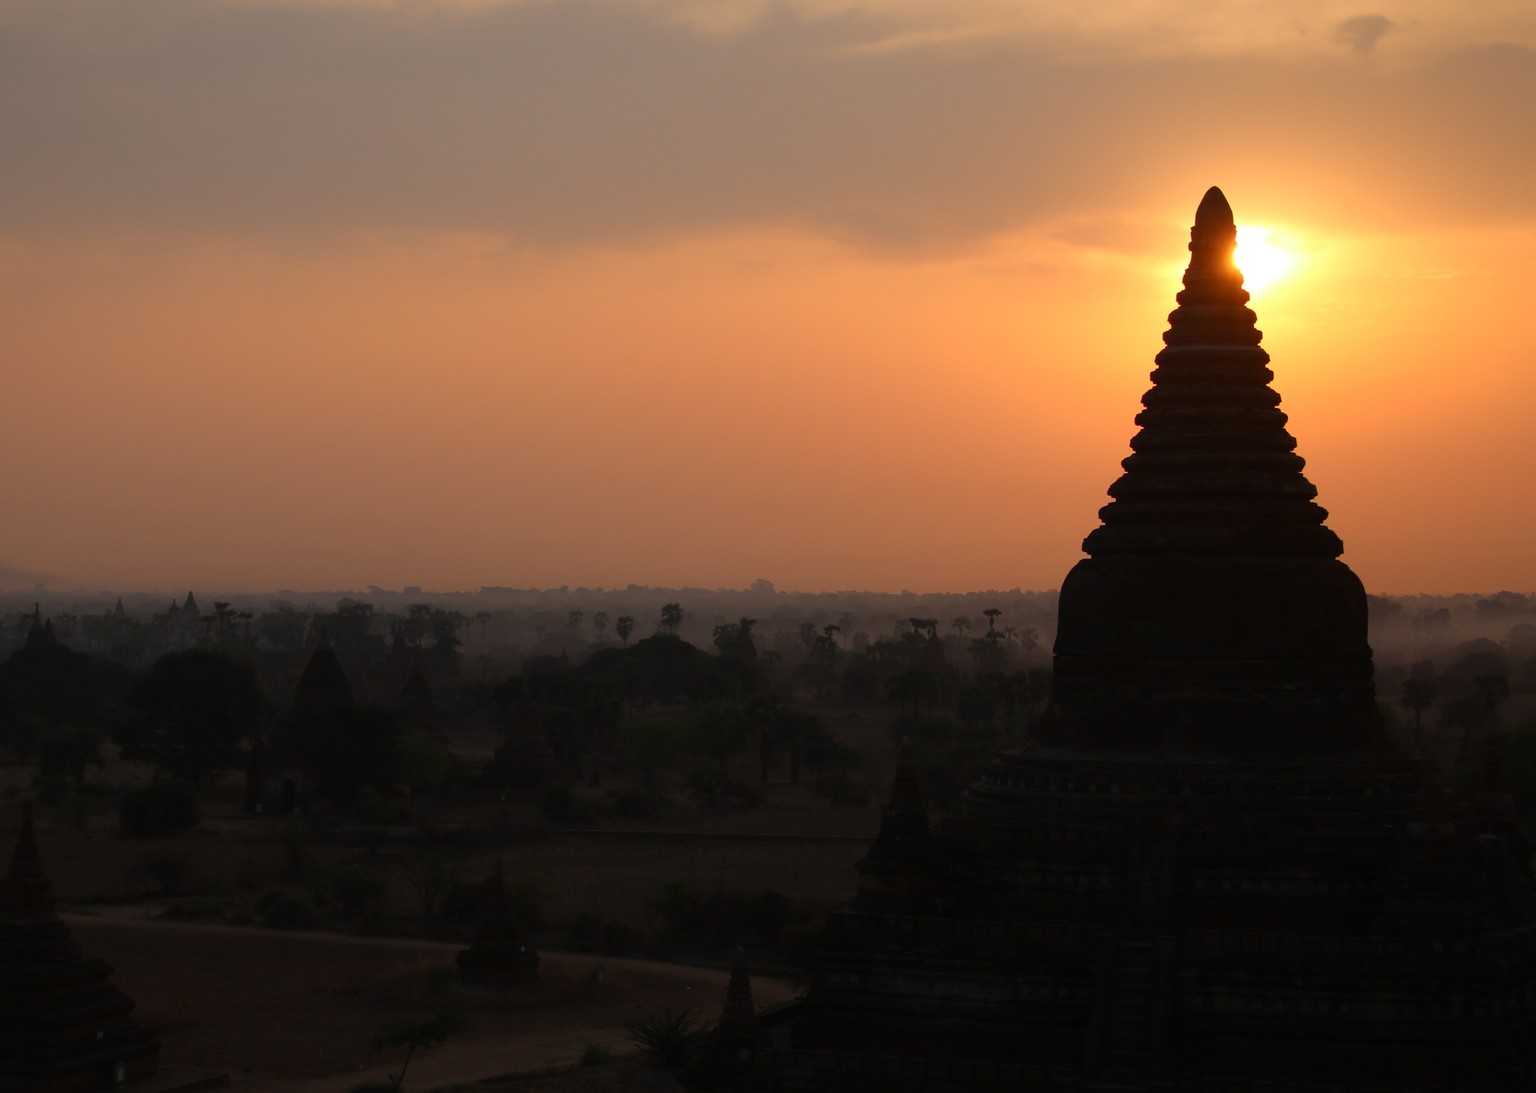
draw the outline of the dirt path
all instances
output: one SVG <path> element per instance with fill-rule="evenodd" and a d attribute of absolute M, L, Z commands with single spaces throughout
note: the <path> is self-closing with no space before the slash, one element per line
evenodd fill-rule
<path fill-rule="evenodd" d="M 452 965 L 460 945 L 420 940 L 270 931 L 224 925 L 108 919 L 83 915 L 65 915 L 83 950 L 115 965 L 115 982 L 138 1003 L 140 1017 L 161 1037 L 164 1062 L 229 1071 L 232 1089 L 292 1089 L 302 1093 L 346 1093 L 361 1083 L 388 1081 L 404 1053 L 374 1053 L 367 1044 L 385 1023 L 418 1016 L 433 1004 L 425 995 Z M 456 996 L 470 1027 L 436 1051 L 411 1060 L 408 1087 L 420 1091 L 575 1063 L 589 1046 L 620 1056 L 633 1052 L 624 1022 L 646 1012 L 687 1009 L 712 1019 L 723 1001 L 727 975 L 724 971 L 645 960 L 543 952 L 538 982 L 505 994 L 461 989 Z M 759 1006 L 787 1000 L 796 992 L 785 980 L 754 977 L 754 996 Z"/>

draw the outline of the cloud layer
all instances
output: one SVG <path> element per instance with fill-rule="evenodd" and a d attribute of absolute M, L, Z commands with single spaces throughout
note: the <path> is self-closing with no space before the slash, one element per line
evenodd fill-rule
<path fill-rule="evenodd" d="M 1379 67 L 1390 19 L 1369 13 L 1287 31 L 1307 52 L 1263 50 L 1264 34 L 1247 46 L 1153 52 L 1138 24 L 966 33 L 999 15 L 985 4 L 941 21 L 927 5 L 889 5 L 864 14 L 773 4 L 725 33 L 700 33 L 716 9 L 695 4 L 691 23 L 634 3 L 536 3 L 489 7 L 225 5 L 146 0 L 123 6 L 91 0 L 26 0 L 0 22 L 0 134 L 9 160 L 0 187 L 6 232 L 119 229 L 304 235 L 361 230 L 489 231 L 541 246 L 626 243 L 675 234 L 785 223 L 880 248 L 951 247 L 1034 222 L 1161 204 L 1197 170 L 1209 181 L 1273 179 L 1328 190 L 1330 215 L 1359 225 L 1415 215 L 1527 216 L 1536 179 L 1530 142 L 1514 140 L 1536 95 L 1536 54 L 1519 43 L 1460 45 Z M 1372 193 L 1390 178 L 1391 201 Z"/>

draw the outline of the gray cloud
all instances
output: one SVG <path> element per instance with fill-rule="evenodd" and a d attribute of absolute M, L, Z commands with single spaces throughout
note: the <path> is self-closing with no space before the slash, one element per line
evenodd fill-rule
<path fill-rule="evenodd" d="M 1524 127 L 1523 104 L 1536 100 L 1529 50 L 1491 72 L 1464 59 L 1386 76 L 1329 59 L 1109 57 L 1020 38 L 876 53 L 850 48 L 891 30 L 866 15 L 803 21 L 782 10 L 738 35 L 708 37 L 621 4 L 538 4 L 443 16 L 391 9 L 183 4 L 174 0 L 25 0 L 0 27 L 1 232 L 124 229 L 309 234 L 365 228 L 500 232 L 540 246 L 635 242 L 667 234 L 766 224 L 795 224 L 879 249 L 945 248 L 1043 219 L 1069 219 L 1187 195 L 1185 171 L 1200 170 L 1198 184 L 1304 173 L 1325 188 L 1333 215 L 1354 220 L 1383 216 L 1376 179 L 1391 178 L 1396 205 L 1476 192 L 1478 216 L 1527 215 L 1534 176 L 1530 149 L 1501 135 Z M 1424 151 L 1455 145 L 1454 162 Z"/>
<path fill-rule="evenodd" d="M 1347 18 L 1336 25 L 1333 31 L 1333 40 L 1363 56 L 1369 55 L 1381 40 L 1395 25 L 1391 20 L 1381 14 L 1361 14 Z"/>

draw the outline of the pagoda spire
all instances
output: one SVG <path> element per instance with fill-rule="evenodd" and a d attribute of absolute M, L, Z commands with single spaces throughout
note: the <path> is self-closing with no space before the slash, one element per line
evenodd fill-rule
<path fill-rule="evenodd" d="M 1209 727 L 1223 748 L 1245 736 L 1233 730 L 1256 719 L 1294 725 L 1286 711 L 1310 710 L 1306 723 L 1329 735 L 1378 736 L 1363 586 L 1338 559 L 1344 546 L 1328 527 L 1271 382 L 1274 378 L 1234 255 L 1237 226 L 1224 193 L 1212 186 L 1196 209 L 1189 245 L 1190 257 L 1130 446 L 1097 527 L 1084 540 L 1085 559 L 1066 577 L 1059 602 L 1055 696 L 1043 739 L 1116 748 L 1144 744 L 1167 735 L 1150 723 L 1161 720 L 1187 742 Z"/>
<path fill-rule="evenodd" d="M 1171 553 L 1249 555 L 1280 553 L 1311 558 L 1337 558 L 1344 548 L 1336 535 L 1322 525 L 1327 513 L 1315 503 L 1316 490 L 1303 474 L 1304 464 L 1270 383 L 1274 377 L 1240 273 L 1233 260 L 1237 232 L 1230 207 L 1220 190 L 1212 186 L 1197 209 L 1189 246 L 1191 257 L 1164 340 L 1136 424 L 1142 428 L 1131 441 L 1132 454 L 1122 462 L 1125 473 L 1108 490 L 1113 500 L 1099 512 L 1104 524 L 1088 536 L 1083 547 L 1089 555 Z"/>

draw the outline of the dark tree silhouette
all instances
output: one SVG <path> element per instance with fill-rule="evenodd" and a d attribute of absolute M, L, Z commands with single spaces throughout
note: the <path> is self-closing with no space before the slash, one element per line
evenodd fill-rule
<path fill-rule="evenodd" d="M 1422 750 L 1423 745 L 1422 728 L 1422 717 L 1437 698 L 1437 690 L 1433 675 L 1433 664 L 1427 660 L 1412 665 L 1410 676 L 1404 681 L 1401 704 L 1413 714 L 1413 737 L 1415 749 Z"/>
<path fill-rule="evenodd" d="M 623 645 L 627 647 L 628 638 L 632 634 L 634 626 L 634 622 L 633 618 L 627 615 L 622 615 L 617 618 L 615 626 L 616 632 L 620 638 Z"/>
<path fill-rule="evenodd" d="M 683 619 L 683 611 L 678 603 L 668 603 L 663 606 L 661 613 L 661 626 L 669 634 L 675 634 Z"/>
<path fill-rule="evenodd" d="M 196 785 L 237 763 L 243 741 L 254 733 L 264 705 L 251 668 L 216 650 L 191 649 L 161 656 L 130 692 L 129 703 L 135 713 L 119 726 L 115 736 L 126 758 L 148 760 L 173 777 L 184 779 Z"/>

